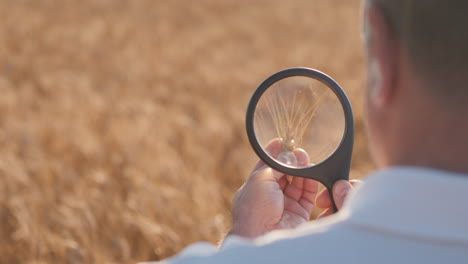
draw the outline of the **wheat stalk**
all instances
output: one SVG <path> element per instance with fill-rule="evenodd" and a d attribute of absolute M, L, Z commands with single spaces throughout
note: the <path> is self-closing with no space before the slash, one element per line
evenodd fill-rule
<path fill-rule="evenodd" d="M 275 126 L 276 136 L 281 139 L 283 143 L 282 152 L 291 152 L 295 149 L 301 147 L 303 142 L 304 134 L 310 126 L 315 116 L 316 110 L 324 99 L 326 90 L 321 90 L 313 89 L 311 84 L 308 86 L 288 90 L 287 95 L 283 89 L 288 89 L 284 87 L 274 87 L 275 90 L 267 96 L 266 101 L 267 114 L 271 116 Z"/>

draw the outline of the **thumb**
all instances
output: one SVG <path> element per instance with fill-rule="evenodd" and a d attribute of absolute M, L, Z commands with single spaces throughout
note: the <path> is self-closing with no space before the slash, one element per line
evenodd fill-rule
<path fill-rule="evenodd" d="M 339 211 L 343 205 L 349 191 L 352 187 L 351 183 L 345 180 L 339 180 L 334 184 L 333 189 L 333 198 L 338 209 Z"/>

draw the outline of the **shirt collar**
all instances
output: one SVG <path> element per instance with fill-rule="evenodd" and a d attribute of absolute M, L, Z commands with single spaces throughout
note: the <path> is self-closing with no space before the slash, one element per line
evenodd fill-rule
<path fill-rule="evenodd" d="M 409 235 L 427 238 L 438 239 L 468 243 L 468 175 L 460 174 L 437 170 L 412 167 L 393 167 L 369 175 L 366 179 L 350 196 L 340 213 L 345 218 L 347 223 L 360 227 L 398 234 Z"/>

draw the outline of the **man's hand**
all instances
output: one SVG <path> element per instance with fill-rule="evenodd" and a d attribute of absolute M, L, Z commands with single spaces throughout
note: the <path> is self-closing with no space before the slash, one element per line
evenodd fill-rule
<path fill-rule="evenodd" d="M 310 215 L 315 204 L 320 207 L 326 209 L 321 216 L 325 216 L 333 213 L 331 199 L 328 192 L 324 190 L 317 196 L 319 183 L 314 180 L 298 177 L 294 177 L 290 183 L 285 175 L 273 170 L 260 161 L 253 170 L 246 183 L 239 189 L 234 198 L 233 203 L 233 226 L 229 234 L 232 234 L 249 238 L 255 238 L 272 230 L 294 228 L 301 224 L 309 221 Z M 341 208 L 348 191 L 352 186 L 348 181 L 338 181 L 333 188 L 334 197 L 338 208 Z M 278 139 L 269 143 L 266 150 L 272 157 L 277 157 L 281 151 L 281 141 Z M 302 149 L 297 149 L 293 151 L 299 166 L 306 166 L 309 162 L 308 156 Z"/>
<path fill-rule="evenodd" d="M 362 182 L 359 180 L 350 180 L 349 182 L 344 180 L 339 180 L 334 184 L 333 189 L 333 197 L 335 201 L 337 208 L 341 209 L 346 199 L 347 195 L 352 188 Z M 315 205 L 320 208 L 325 210 L 316 218 L 320 218 L 328 216 L 334 213 L 332 201 L 328 190 L 325 187 L 316 198 Z"/>

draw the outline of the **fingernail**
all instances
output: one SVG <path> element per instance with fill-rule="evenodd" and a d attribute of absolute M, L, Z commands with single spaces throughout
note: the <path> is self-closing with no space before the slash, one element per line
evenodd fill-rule
<path fill-rule="evenodd" d="M 350 188 L 348 184 L 345 182 L 340 182 L 338 186 L 337 185 L 337 189 L 336 191 L 338 196 L 342 197 L 346 195 L 348 192 Z"/>

